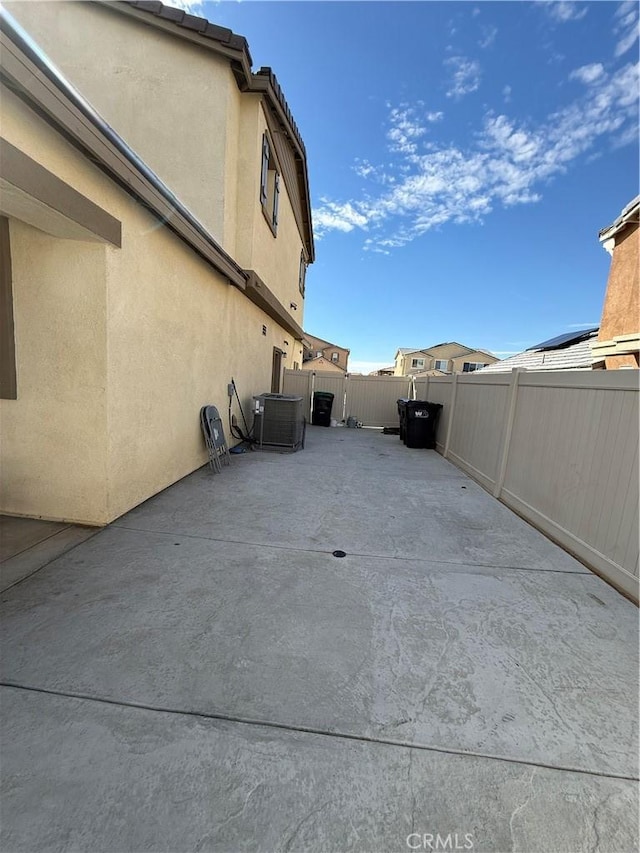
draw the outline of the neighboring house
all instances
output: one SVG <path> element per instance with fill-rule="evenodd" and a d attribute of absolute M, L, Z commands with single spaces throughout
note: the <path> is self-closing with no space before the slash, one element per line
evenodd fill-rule
<path fill-rule="evenodd" d="M 314 257 L 306 160 L 300 135 L 273 74 L 264 68 L 254 75 L 246 40 L 224 29 L 159 3 L 3 3 L 1 18 L 0 153 L 0 293 L 2 304 L 2 368 L 0 372 L 1 466 L 0 512 L 99 525 L 107 523 L 203 464 L 206 459 L 198 418 L 201 405 L 214 402 L 224 412 L 232 376 L 244 403 L 260 391 L 280 389 L 283 366 L 302 359 L 304 271 Z"/>
<path fill-rule="evenodd" d="M 371 376 L 394 376 L 395 364 L 387 367 L 381 368 L 368 374 Z"/>
<path fill-rule="evenodd" d="M 400 348 L 396 351 L 393 376 L 406 376 L 425 371 L 431 359 L 428 351 L 414 348 Z"/>
<path fill-rule="evenodd" d="M 516 368 L 533 371 L 570 370 L 590 370 L 592 365 L 592 347 L 596 340 L 598 332 L 598 327 L 560 335 L 536 345 L 523 352 L 499 361 L 483 369 L 482 373 L 490 373 L 509 372 Z"/>
<path fill-rule="evenodd" d="M 626 206 L 614 223 L 600 232 L 599 240 L 612 257 L 598 338 L 592 345 L 594 368 L 616 369 L 621 368 L 637 368 L 640 363 L 640 291 L 639 268 L 639 227 L 640 195 Z"/>
<path fill-rule="evenodd" d="M 348 367 L 348 361 L 350 350 L 327 341 L 307 334 L 305 334 L 304 341 L 303 364 L 301 369 L 324 370 L 325 366 L 319 366 L 324 362 L 328 362 L 334 367 L 339 368 L 342 372 L 346 372 Z"/>
<path fill-rule="evenodd" d="M 394 376 L 440 375 L 467 372 L 473 372 L 498 361 L 497 357 L 487 351 L 470 348 L 455 342 L 445 342 L 423 349 L 416 349 L 402 348 L 397 351 L 395 359 Z"/>
<path fill-rule="evenodd" d="M 303 362 L 300 369 L 304 371 L 334 372 L 340 374 L 344 374 L 345 372 L 339 365 L 334 362 L 332 362 L 323 356 L 319 356 Z"/>

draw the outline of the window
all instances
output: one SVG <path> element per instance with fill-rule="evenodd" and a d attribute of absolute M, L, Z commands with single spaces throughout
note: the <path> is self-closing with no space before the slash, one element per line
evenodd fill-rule
<path fill-rule="evenodd" d="M 425 362 L 424 358 L 413 358 L 411 363 L 411 367 L 414 368 L 424 368 L 424 364 Z"/>
<path fill-rule="evenodd" d="M 305 292 L 305 284 L 307 265 L 304 253 L 304 251 L 301 251 L 300 259 L 299 274 L 299 291 L 304 298 Z"/>
<path fill-rule="evenodd" d="M 474 372 L 483 368 L 488 365 L 484 363 L 465 362 L 463 365 L 463 372 Z"/>
<path fill-rule="evenodd" d="M 9 220 L 4 217 L 0 217 L 0 317 L 1 323 L 0 334 L 0 399 L 17 399 L 16 367 L 13 311 L 12 278 L 10 247 Z"/>
<path fill-rule="evenodd" d="M 339 358 L 339 354 L 337 352 L 333 352 L 331 356 L 331 361 L 334 362 L 338 362 Z"/>
<path fill-rule="evenodd" d="M 322 351 L 316 351 L 316 357 L 322 357 L 323 354 Z"/>
<path fill-rule="evenodd" d="M 260 199 L 265 217 L 275 235 L 277 230 L 280 186 L 280 176 L 277 170 L 277 164 L 267 134 L 263 135 Z"/>
<path fill-rule="evenodd" d="M 448 365 L 448 360 L 436 360 L 435 363 L 435 369 L 446 373 Z"/>

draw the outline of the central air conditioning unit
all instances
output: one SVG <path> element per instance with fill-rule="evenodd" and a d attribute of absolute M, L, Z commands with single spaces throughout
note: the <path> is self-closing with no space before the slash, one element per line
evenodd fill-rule
<path fill-rule="evenodd" d="M 267 446 L 284 447 L 296 450 L 300 447 L 304 447 L 305 423 L 303 397 L 272 393 L 265 393 L 253 397 L 253 410 L 254 414 L 253 435 L 259 447 Z"/>

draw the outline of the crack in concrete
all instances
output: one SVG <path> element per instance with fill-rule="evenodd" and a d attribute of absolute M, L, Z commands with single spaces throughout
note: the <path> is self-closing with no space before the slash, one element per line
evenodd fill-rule
<path fill-rule="evenodd" d="M 533 780 L 538 768 L 533 767 L 528 783 L 529 792 L 528 795 L 524 801 L 514 809 L 510 817 L 509 823 L 509 827 L 511 839 L 511 850 L 515 853 L 516 849 L 516 842 L 514 834 L 514 821 L 516 817 L 529 803 L 533 797 L 534 793 L 533 788 Z"/>

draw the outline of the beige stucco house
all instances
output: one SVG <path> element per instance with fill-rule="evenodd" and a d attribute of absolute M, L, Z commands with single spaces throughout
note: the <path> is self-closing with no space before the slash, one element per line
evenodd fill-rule
<path fill-rule="evenodd" d="M 423 349 L 399 348 L 396 353 L 394 371 L 394 376 L 417 376 L 442 375 L 466 372 L 472 372 L 500 360 L 487 351 L 470 348 L 455 342 L 446 342 Z"/>
<path fill-rule="evenodd" d="M 620 216 L 609 226 L 600 232 L 599 238 L 604 248 L 612 257 L 598 337 L 592 344 L 593 368 L 617 369 L 622 368 L 637 368 L 640 364 L 640 288 L 639 265 L 639 241 L 640 195 L 623 208 Z"/>
<path fill-rule="evenodd" d="M 326 370 L 329 362 L 329 369 L 337 369 L 344 373 L 348 368 L 348 361 L 350 350 L 339 346 L 335 344 L 305 333 L 302 369 L 309 370 Z"/>
<path fill-rule="evenodd" d="M 300 369 L 304 371 L 314 371 L 334 373 L 344 375 L 345 371 L 340 367 L 323 356 L 319 356 L 302 362 Z"/>
<path fill-rule="evenodd" d="M 213 402 L 226 414 L 228 384 L 233 376 L 244 403 L 254 394 L 280 387 L 283 367 L 302 359 L 304 272 L 314 258 L 306 159 L 303 143 L 276 79 L 268 68 L 253 74 L 246 40 L 222 28 L 158 3 L 5 3 L 1 12 L 0 171 L 0 289 L 3 327 L 0 414 L 1 512 L 102 526 L 206 462 L 199 424 L 199 408 Z"/>

